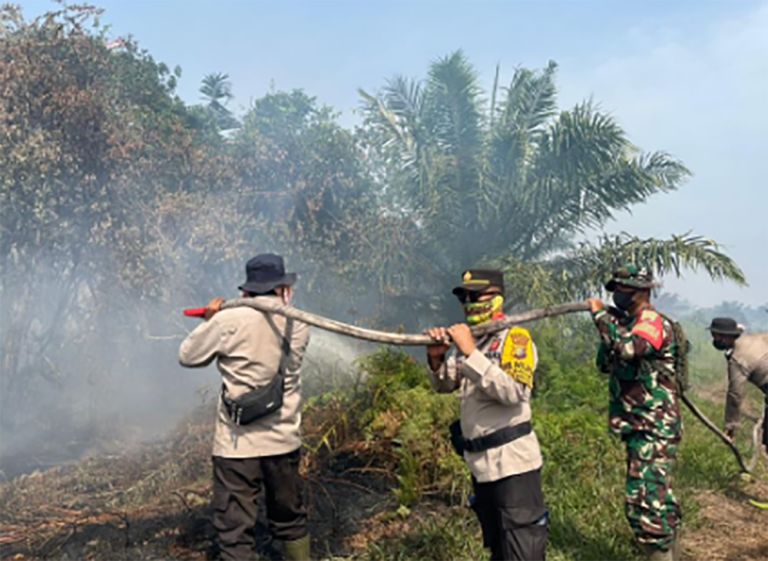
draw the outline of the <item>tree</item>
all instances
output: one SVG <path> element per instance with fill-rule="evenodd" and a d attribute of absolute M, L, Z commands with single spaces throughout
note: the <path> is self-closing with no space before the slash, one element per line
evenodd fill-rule
<path fill-rule="evenodd" d="M 203 94 L 203 100 L 207 102 L 206 107 L 207 111 L 213 116 L 215 122 L 220 130 L 226 130 L 239 127 L 239 122 L 234 117 L 231 112 L 226 106 L 229 101 L 233 98 L 231 83 L 228 79 L 229 75 L 222 73 L 212 73 L 205 76 L 199 91 Z"/>
<path fill-rule="evenodd" d="M 753 307 L 737 301 L 725 301 L 713 307 L 697 310 L 696 317 L 700 324 L 706 326 L 715 317 L 727 317 L 732 318 L 746 327 L 749 332 L 753 333 L 768 330 L 768 305 L 758 306 Z"/>
<path fill-rule="evenodd" d="M 447 270 L 453 279 L 458 271 L 483 263 L 517 261 L 524 264 L 539 263 L 574 295 L 589 292 L 616 262 L 650 259 L 658 274 L 679 273 L 680 267 L 703 267 L 708 274 L 745 283 L 741 270 L 709 240 L 688 235 L 674 236 L 668 240 L 640 240 L 625 235 L 576 246 L 574 236 L 598 230 L 617 213 L 654 195 L 677 189 L 690 173 L 681 162 L 662 152 L 644 153 L 632 144 L 618 124 L 590 100 L 567 110 L 556 110 L 555 62 L 538 72 L 518 67 L 507 89 L 499 87 L 499 68 L 488 100 L 484 99 L 476 71 L 460 51 L 432 63 L 423 82 L 395 76 L 375 96 L 361 90 L 367 137 L 373 156 L 386 177 L 379 182 L 379 196 L 392 211 L 414 226 L 409 251 L 431 256 L 410 277 L 428 277 L 431 286 L 443 285 Z"/>
<path fill-rule="evenodd" d="M 307 290 L 322 296 L 308 304 L 320 311 L 337 314 L 355 306 L 348 304 L 342 307 L 339 300 L 349 300 L 354 294 L 368 290 L 371 276 L 377 269 L 368 257 L 376 252 L 374 231 L 380 219 L 380 213 L 371 196 L 370 175 L 359 153 L 356 136 L 339 126 L 335 112 L 301 90 L 287 92 L 275 91 L 255 100 L 243 119 L 243 126 L 232 138 L 232 166 L 240 184 L 235 205 L 241 211 L 252 232 L 250 238 L 284 253 L 292 264 L 302 269 L 302 293 Z"/>
<path fill-rule="evenodd" d="M 664 313 L 676 318 L 681 318 L 690 315 L 695 309 L 688 301 L 681 298 L 678 294 L 665 292 L 660 292 L 654 299 L 654 305 L 656 308 Z"/>
<path fill-rule="evenodd" d="M 129 40 L 119 52 L 108 50 L 102 29 L 88 26 L 101 11 L 90 8 L 66 7 L 26 23 L 18 9 L 5 5 L 0 13 L 0 79 L 4 92 L 0 99 L 0 305 L 7 319 L 0 326 L 3 363 L 0 381 L 0 422 L 4 429 L 26 421 L 24 414 L 36 414 L 30 404 L 42 379 L 61 385 L 88 375 L 75 370 L 80 350 L 108 348 L 107 337 L 146 326 L 156 311 L 151 304 L 141 308 L 130 306 L 131 296 L 156 304 L 175 292 L 167 273 L 173 253 L 168 251 L 170 202 L 199 199 L 226 174 L 219 169 L 216 152 L 199 143 L 193 130 L 189 130 L 187 110 L 173 92 L 176 76 Z M 127 370 L 135 353 L 125 352 L 119 354 Z M 109 373 L 118 375 L 121 366 L 116 363 Z"/>

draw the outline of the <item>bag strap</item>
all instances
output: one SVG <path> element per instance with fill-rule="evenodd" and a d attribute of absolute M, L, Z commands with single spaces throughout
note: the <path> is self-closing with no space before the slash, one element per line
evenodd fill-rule
<path fill-rule="evenodd" d="M 287 362 L 290 355 L 293 329 L 293 318 L 287 318 L 285 331 L 282 340 L 282 353 L 277 375 L 282 378 L 283 389 L 285 389 L 285 371 L 287 366 Z"/>
<path fill-rule="evenodd" d="M 684 393 L 688 390 L 689 380 L 688 381 L 689 359 L 688 355 L 691 353 L 692 346 L 685 332 L 681 323 L 674 320 L 665 314 L 657 312 L 663 318 L 672 326 L 673 337 L 676 351 L 674 363 L 674 380 L 680 393 Z"/>

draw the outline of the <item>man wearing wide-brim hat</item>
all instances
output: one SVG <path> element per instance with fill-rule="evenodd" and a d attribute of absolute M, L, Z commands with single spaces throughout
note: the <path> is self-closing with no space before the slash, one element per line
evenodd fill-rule
<path fill-rule="evenodd" d="M 228 560 L 256 559 L 254 530 L 257 516 L 257 495 L 264 486 L 268 523 L 273 537 L 284 542 L 286 560 L 309 560 L 310 546 L 303 495 L 303 483 L 299 473 L 300 454 L 301 390 L 300 368 L 309 339 L 308 325 L 276 315 L 271 315 L 245 306 L 221 309 L 224 299 L 215 297 L 207 306 L 206 321 L 197 327 L 182 343 L 179 352 L 179 362 L 186 367 L 206 366 L 216 359 L 222 379 L 213 446 L 213 521 L 220 558 Z M 256 297 L 289 305 L 296 273 L 286 273 L 282 257 L 272 254 L 260 254 L 246 264 L 246 281 L 239 287 L 243 297 Z"/>
<path fill-rule="evenodd" d="M 743 334 L 744 328 L 731 318 L 720 317 L 712 320 L 708 329 L 712 335 L 714 348 L 725 351 L 728 367 L 728 390 L 725 408 L 725 434 L 732 438 L 740 423 L 740 412 L 746 389 L 746 383 L 751 382 L 765 393 L 765 412 L 763 418 L 763 443 L 768 453 L 768 333 Z"/>

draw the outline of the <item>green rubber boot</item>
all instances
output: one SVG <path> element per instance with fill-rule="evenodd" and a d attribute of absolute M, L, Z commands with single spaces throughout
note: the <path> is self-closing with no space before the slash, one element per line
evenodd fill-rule
<path fill-rule="evenodd" d="M 286 561 L 310 561 L 310 536 L 308 535 L 296 540 L 284 542 L 284 557 Z"/>

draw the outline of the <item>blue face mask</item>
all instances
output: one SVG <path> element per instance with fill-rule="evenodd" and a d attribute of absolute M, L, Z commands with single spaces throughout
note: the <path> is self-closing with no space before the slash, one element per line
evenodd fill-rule
<path fill-rule="evenodd" d="M 613 293 L 613 301 L 617 308 L 621 310 L 626 311 L 630 310 L 634 304 L 634 300 L 635 292 L 625 292 L 617 291 Z"/>

